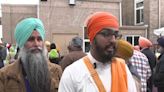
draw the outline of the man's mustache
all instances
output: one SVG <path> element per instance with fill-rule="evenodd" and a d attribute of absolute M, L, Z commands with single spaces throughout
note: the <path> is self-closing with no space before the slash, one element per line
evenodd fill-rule
<path fill-rule="evenodd" d="M 39 47 L 33 47 L 31 48 L 27 51 L 32 52 L 38 50 L 40 52 L 42 52 L 43 48 Z"/>

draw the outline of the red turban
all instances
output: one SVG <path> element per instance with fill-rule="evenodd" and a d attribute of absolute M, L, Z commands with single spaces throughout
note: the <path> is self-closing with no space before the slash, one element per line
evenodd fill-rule
<path fill-rule="evenodd" d="M 148 48 L 152 46 L 152 42 L 146 38 L 142 37 L 139 37 L 139 46 L 142 48 Z"/>
<path fill-rule="evenodd" d="M 117 18 L 111 14 L 107 12 L 97 12 L 90 16 L 89 19 L 87 21 L 87 33 L 90 40 L 90 42 L 92 42 L 97 33 L 103 29 L 104 28 L 110 28 L 118 31 L 119 27 L 119 24 Z"/>

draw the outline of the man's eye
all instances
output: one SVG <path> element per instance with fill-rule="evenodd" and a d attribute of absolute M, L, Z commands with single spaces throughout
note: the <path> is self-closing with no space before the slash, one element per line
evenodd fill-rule
<path fill-rule="evenodd" d="M 105 32 L 101 32 L 103 33 L 99 33 L 105 37 L 114 35 L 114 33 Z"/>
<path fill-rule="evenodd" d="M 42 41 L 42 38 L 40 37 L 37 38 L 38 41 Z"/>
<path fill-rule="evenodd" d="M 107 33 L 100 33 L 104 36 L 109 36 L 111 34 Z"/>
<path fill-rule="evenodd" d="M 33 41 L 34 39 L 34 37 L 31 37 L 27 40 L 29 41 Z"/>

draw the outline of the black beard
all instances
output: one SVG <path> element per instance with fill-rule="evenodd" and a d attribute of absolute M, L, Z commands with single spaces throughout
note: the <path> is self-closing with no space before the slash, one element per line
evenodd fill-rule
<path fill-rule="evenodd" d="M 98 46 L 96 42 L 95 44 L 97 45 L 95 45 L 96 49 L 95 49 L 97 53 L 99 58 L 100 58 L 100 62 L 104 63 L 108 63 L 112 62 L 112 58 L 114 57 L 116 50 L 114 47 L 114 51 L 107 55 L 104 53 L 100 53 L 105 50 L 103 48 L 102 50 L 99 46 L 99 44 Z M 106 46 L 106 48 L 107 48 L 107 47 Z"/>

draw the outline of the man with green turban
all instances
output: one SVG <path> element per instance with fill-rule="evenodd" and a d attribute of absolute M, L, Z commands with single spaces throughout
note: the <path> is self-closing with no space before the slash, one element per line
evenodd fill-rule
<path fill-rule="evenodd" d="M 60 78 L 62 73 L 62 71 L 61 67 L 55 64 L 50 63 L 48 60 L 47 54 L 47 50 L 44 44 L 45 32 L 45 30 L 43 24 L 41 20 L 37 18 L 26 18 L 19 22 L 16 26 L 14 36 L 17 44 L 20 49 L 17 61 L 11 64 L 0 70 L 0 92 L 47 92 L 57 92 Z"/>

